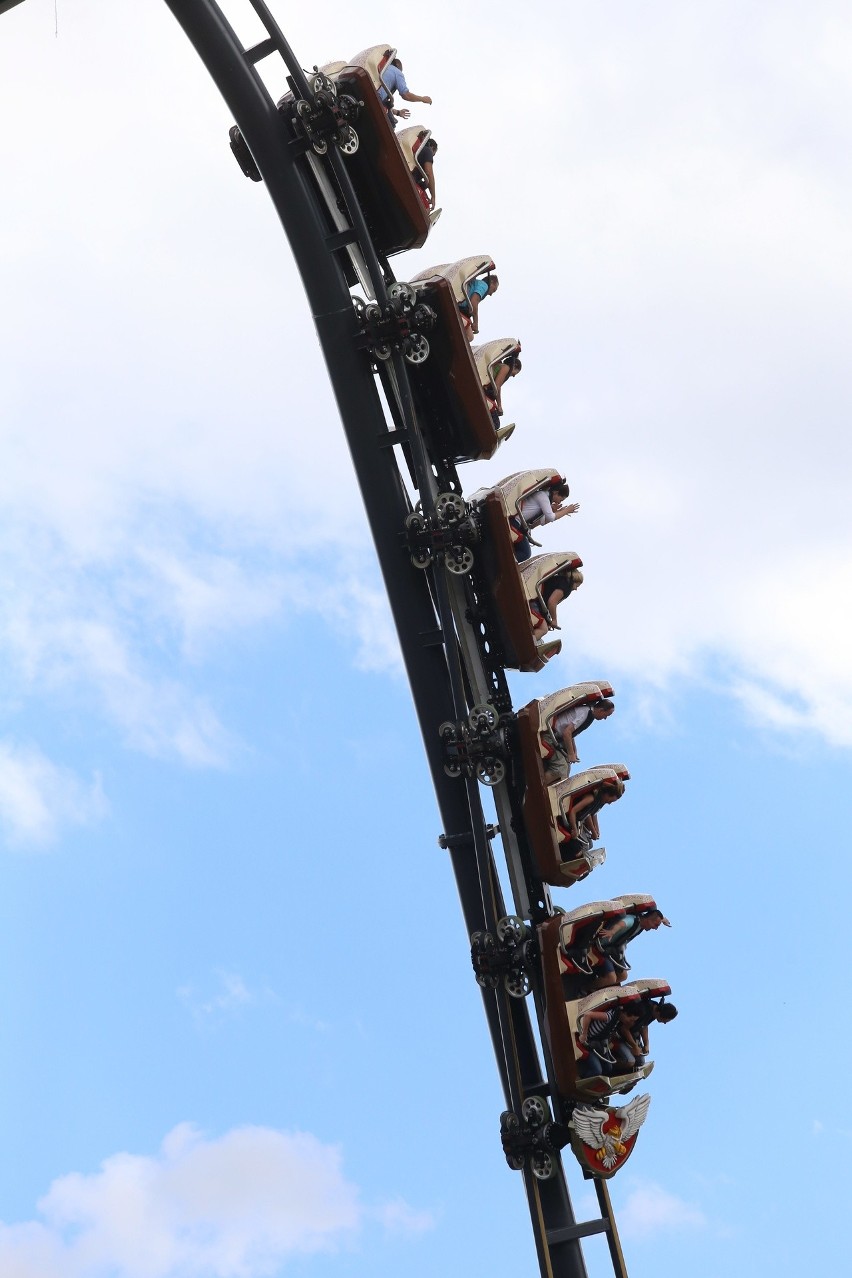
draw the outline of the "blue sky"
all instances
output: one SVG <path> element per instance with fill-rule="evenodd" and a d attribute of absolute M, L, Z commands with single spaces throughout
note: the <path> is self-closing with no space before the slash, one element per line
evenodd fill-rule
<path fill-rule="evenodd" d="M 228 113 L 164 4 L 58 4 L 58 38 L 51 0 L 30 0 L 0 20 L 3 204 L 0 220 L 0 812 L 2 991 L 0 1274 L 14 1278 L 244 1278 L 474 1271 L 499 1264 L 526 1274 L 535 1263 L 522 1191 L 498 1150 L 499 1088 L 427 774 L 345 448 L 289 251 L 262 190 L 243 181 L 226 147 Z M 634 972 L 668 977 L 682 1015 L 656 1035 L 651 1109 L 632 1161 L 611 1185 L 632 1278 L 798 1273 L 835 1264 L 848 1192 L 842 1087 L 849 1038 L 826 934 L 848 894 L 849 756 L 852 734 L 848 415 L 850 19 L 840 4 L 643 4 L 542 6 L 533 18 L 502 2 L 489 8 L 487 56 L 476 20 L 437 0 L 429 20 L 380 2 L 364 15 L 333 0 L 322 14 L 274 9 L 306 64 L 393 39 L 441 148 L 436 174 L 444 214 L 426 249 L 394 262 L 399 278 L 473 251 L 493 254 L 502 288 L 482 312 L 483 336 L 520 335 L 525 368 L 505 397 L 518 429 L 495 463 L 466 469 L 467 490 L 526 465 L 563 467 L 581 513 L 550 535 L 582 553 L 587 582 L 568 607 L 559 666 L 512 680 L 517 705 L 582 678 L 613 681 L 619 713 L 581 739 L 583 763 L 625 759 L 634 779 L 602 823 L 610 859 L 565 905 L 630 891 L 653 891 L 675 926 L 637 941 Z M 590 1278 L 610 1272 L 603 1249 L 588 1246 Z M 593 1211 L 569 1164 L 577 1207 Z"/>

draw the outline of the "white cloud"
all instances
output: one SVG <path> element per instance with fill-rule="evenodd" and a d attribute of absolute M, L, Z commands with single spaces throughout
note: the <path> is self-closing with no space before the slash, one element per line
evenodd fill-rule
<path fill-rule="evenodd" d="M 414 1209 L 402 1199 L 394 1198 L 374 1209 L 373 1215 L 390 1233 L 420 1234 L 435 1227 L 435 1215 L 428 1211 Z"/>
<path fill-rule="evenodd" d="M 352 661 L 357 668 L 370 672 L 389 672 L 399 676 L 403 671 L 403 662 L 393 621 L 382 585 L 376 588 L 351 573 L 348 577 L 342 574 L 341 591 L 321 609 L 332 623 L 337 636 L 349 636 Z"/>
<path fill-rule="evenodd" d="M 618 1214 L 619 1229 L 626 1237 L 645 1238 L 675 1230 L 704 1228 L 707 1223 L 704 1213 L 698 1208 L 677 1197 L 653 1182 L 643 1182 L 635 1181 L 632 1185 Z"/>
<path fill-rule="evenodd" d="M 51 843 L 57 838 L 63 826 L 93 823 L 103 817 L 108 807 L 97 776 L 89 783 L 84 783 L 71 771 L 54 763 L 36 748 L 0 739 L 0 825 L 10 846 L 39 846 Z"/>
<path fill-rule="evenodd" d="M 245 1007 L 257 1004 L 260 999 L 267 1001 L 276 997 L 270 990 L 255 991 L 250 989 L 241 976 L 236 973 L 221 970 L 216 973 L 218 981 L 218 990 L 208 998 L 198 995 L 192 985 L 184 985 L 178 988 L 177 993 L 178 997 L 197 1019 L 205 1019 L 218 1015 L 234 1013 Z"/>
<path fill-rule="evenodd" d="M 56 1179 L 39 1203 L 40 1220 L 0 1226 L 0 1271 L 9 1278 L 163 1278 L 261 1278 L 272 1275 L 297 1256 L 335 1248 L 351 1240 L 366 1216 L 356 1187 L 343 1174 L 341 1152 L 306 1133 L 290 1133 L 254 1126 L 233 1129 L 218 1139 L 207 1139 L 187 1123 L 168 1133 L 157 1157 L 119 1153 L 105 1160 L 97 1173 L 72 1173 Z"/>
<path fill-rule="evenodd" d="M 102 549 L 96 556 L 79 552 L 31 524 L 19 523 L 0 542 L 0 646 L 4 656 L 4 679 L 9 700 L 49 695 L 52 701 L 86 699 L 92 709 L 118 727 L 129 746 L 159 757 L 175 757 L 192 767 L 222 767 L 231 757 L 236 746 L 203 695 L 195 693 L 171 673 L 161 674 L 158 669 L 174 653 L 173 666 L 179 666 L 180 650 L 172 632 L 179 633 L 183 619 L 176 606 L 165 621 L 166 601 L 153 605 L 150 597 L 158 587 L 146 565 L 122 545 L 111 554 Z"/>

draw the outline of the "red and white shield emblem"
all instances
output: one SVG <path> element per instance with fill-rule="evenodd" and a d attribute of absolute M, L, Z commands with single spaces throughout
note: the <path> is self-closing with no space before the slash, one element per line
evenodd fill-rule
<path fill-rule="evenodd" d="M 620 1169 L 632 1153 L 640 1128 L 644 1122 L 651 1099 L 648 1094 L 634 1099 L 630 1104 L 621 1108 L 599 1108 L 591 1106 L 580 1106 L 575 1109 L 569 1124 L 571 1131 L 571 1145 L 582 1167 L 598 1178 L 610 1178 Z"/>

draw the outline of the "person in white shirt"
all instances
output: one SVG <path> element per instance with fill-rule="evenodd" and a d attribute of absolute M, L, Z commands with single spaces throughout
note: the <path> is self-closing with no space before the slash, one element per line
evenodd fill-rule
<path fill-rule="evenodd" d="M 545 782 L 549 785 L 567 778 L 570 774 L 571 766 L 579 761 L 575 738 L 594 722 L 608 718 L 614 711 L 614 702 L 609 699 L 601 699 L 593 704 L 577 706 L 563 711 L 556 715 L 551 724 L 550 735 L 556 749 L 544 763 L 544 772 Z"/>
<path fill-rule="evenodd" d="M 514 517 L 510 518 L 510 523 L 516 534 L 520 533 L 520 540 L 515 541 L 514 548 L 515 559 L 519 563 L 525 562 L 532 556 L 532 547 L 528 535 L 528 530 L 573 514 L 579 509 L 579 503 L 563 504 L 570 492 L 568 484 L 561 480 L 546 489 L 542 489 L 530 494 L 522 499 L 519 505 L 519 513 L 522 518 Z"/>

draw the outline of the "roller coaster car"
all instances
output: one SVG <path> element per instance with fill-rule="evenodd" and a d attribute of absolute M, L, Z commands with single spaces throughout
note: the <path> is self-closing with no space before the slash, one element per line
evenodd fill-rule
<path fill-rule="evenodd" d="M 396 50 L 386 45 L 377 45 L 356 55 L 335 77 L 338 93 L 344 93 L 362 102 L 356 125 L 359 143 L 357 151 L 344 158 L 377 252 L 388 256 L 424 245 L 433 221 L 416 176 L 426 178 L 417 160 L 417 153 L 430 136 L 430 130 L 416 126 L 395 133 L 379 95 L 382 72 L 395 56 Z"/>
<path fill-rule="evenodd" d="M 360 52 L 349 63 L 331 62 L 320 68 L 320 77 L 327 79 L 336 93 L 359 102 L 353 145 L 340 148 L 377 253 L 388 256 L 423 245 L 436 214 L 430 214 L 421 183 L 426 176 L 416 156 L 431 134 L 427 129 L 416 126 L 395 133 L 379 95 L 382 71 L 397 52 L 385 44 Z M 331 168 L 324 162 L 320 173 L 314 174 L 326 206 L 333 201 L 335 208 L 329 210 L 333 223 L 344 203 Z M 261 175 L 236 125 L 230 131 L 231 148 L 243 172 L 254 181 L 261 181 Z M 299 109 L 293 93 L 287 93 L 276 103 L 281 114 L 294 121 Z"/>
<path fill-rule="evenodd" d="M 545 698 L 533 700 L 520 710 L 517 715 L 518 731 L 522 738 L 536 739 L 543 769 L 559 747 L 553 728 L 554 720 L 565 711 L 584 706 L 592 707 L 601 700 L 613 698 L 614 694 L 612 686 L 607 681 L 599 680 L 576 684 L 552 694 Z"/>
<path fill-rule="evenodd" d="M 465 336 L 470 340 L 472 327 L 471 308 L 467 290 L 469 285 L 478 280 L 488 281 L 496 263 L 489 257 L 482 255 L 461 259 L 453 263 L 443 264 L 430 268 L 414 276 L 411 282 L 417 285 L 428 285 L 439 278 L 445 279 L 450 285 L 460 313 Z"/>
<path fill-rule="evenodd" d="M 569 815 L 574 810 L 579 826 L 589 815 L 596 815 L 602 806 L 621 797 L 629 773 L 623 764 L 599 765 L 552 785 L 545 784 L 537 733 L 526 728 L 521 729 L 519 722 L 519 739 L 525 784 L 522 806 L 524 824 L 538 875 L 544 882 L 554 886 L 569 886 L 583 879 L 605 859 L 605 849 L 592 847 L 594 840 L 589 836 L 584 846 L 569 846 Z"/>
<path fill-rule="evenodd" d="M 499 442 L 484 389 L 481 369 L 476 359 L 476 348 L 471 347 L 465 334 L 464 318 L 458 308 L 456 293 L 451 282 L 439 274 L 424 272 L 413 281 L 420 297 L 436 312 L 437 320 L 429 335 L 430 357 L 422 363 L 410 366 L 408 372 L 418 419 L 434 454 L 448 461 L 457 462 L 488 459 L 496 452 Z M 520 343 L 512 338 L 493 344 L 509 354 L 520 350 Z"/>
<path fill-rule="evenodd" d="M 609 987 L 579 999 L 565 999 L 560 961 L 560 917 L 556 916 L 539 927 L 538 933 L 543 975 L 545 1036 L 549 1045 L 557 1087 L 561 1097 L 568 1101 L 585 1101 L 629 1089 L 651 1073 L 654 1061 L 650 1061 L 638 1069 L 619 1073 L 584 1076 L 583 1063 L 591 1051 L 577 1040 L 580 1020 L 589 1011 L 609 1010 L 615 1003 L 620 1008 L 628 1008 L 644 999 L 665 996 L 671 993 L 669 983 L 658 978 L 644 978 L 623 986 Z"/>

